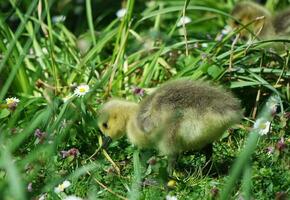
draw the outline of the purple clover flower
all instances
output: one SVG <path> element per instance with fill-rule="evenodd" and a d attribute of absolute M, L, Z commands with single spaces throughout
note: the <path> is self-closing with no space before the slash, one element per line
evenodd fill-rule
<path fill-rule="evenodd" d="M 145 92 L 146 91 L 142 88 L 134 86 L 133 88 L 132 86 L 132 90 L 133 94 L 141 96 L 144 96 Z"/>
<path fill-rule="evenodd" d="M 46 132 L 42 132 L 40 129 L 36 129 L 34 133 L 34 136 L 38 138 L 40 142 L 43 142 L 46 136 Z"/>
<path fill-rule="evenodd" d="M 66 151 L 64 150 L 60 152 L 62 156 L 62 158 L 66 158 L 70 156 L 76 157 L 77 156 L 80 154 L 78 149 L 76 148 L 72 148 Z"/>
<path fill-rule="evenodd" d="M 270 155 L 274 153 L 275 148 L 272 146 L 270 146 L 266 148 L 266 151 L 268 155 Z"/>
<path fill-rule="evenodd" d="M 287 145 L 285 141 L 284 137 L 283 137 L 277 142 L 276 147 L 279 151 L 282 151 L 286 149 Z"/>

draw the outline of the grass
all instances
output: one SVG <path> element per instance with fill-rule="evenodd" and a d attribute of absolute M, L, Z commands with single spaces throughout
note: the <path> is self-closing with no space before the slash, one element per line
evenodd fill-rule
<path fill-rule="evenodd" d="M 216 38 L 232 16 L 228 14 L 236 1 L 226 1 L 222 3 L 214 1 L 169 1 L 147 2 L 132 0 L 121 3 L 127 10 L 126 15 L 121 19 L 115 18 L 115 12 L 122 7 L 119 3 L 86 0 L 83 4 L 58 1 L 14 1 L 0 2 L 4 11 L 0 16 L 0 168 L 0 199 L 39 199 L 42 195 L 49 199 L 64 199 L 68 194 L 90 199 L 164 199 L 168 195 L 175 196 L 179 199 L 236 199 L 242 197 L 246 199 L 281 199 L 290 192 L 289 153 L 290 138 L 289 131 L 289 49 L 274 52 L 269 46 L 290 42 L 289 40 L 280 40 L 258 41 L 248 44 L 233 39 L 240 30 L 224 35 L 219 41 Z M 182 77 L 209 80 L 232 90 L 241 101 L 245 111 L 245 118 L 239 128 L 231 129 L 214 146 L 213 168 L 215 175 L 204 174 L 202 170 L 205 164 L 204 156 L 197 153 L 193 155 L 181 157 L 169 187 L 165 187 L 164 174 L 166 159 L 153 151 L 138 150 L 127 142 L 125 138 L 113 142 L 106 151 L 99 148 L 102 144 L 101 134 L 97 126 L 97 112 L 101 104 L 113 96 L 139 101 L 144 97 L 132 90 L 136 87 L 147 91 L 170 79 L 177 79 Z M 88 84 L 91 90 L 82 97 L 73 96 L 64 102 L 64 98 L 71 97 L 78 85 Z M 261 137 L 259 121 L 271 121 L 271 132 Z M 267 0 L 266 6 L 272 10 L 277 10 L 287 7 L 286 3 Z M 55 193 L 54 189 L 65 180 L 71 181 L 71 185 L 60 193 Z M 178 28 L 177 23 L 182 16 L 189 16 L 192 22 Z M 5 99 L 9 97 L 16 97 L 21 101 L 17 104 L 7 106 Z M 55 21 L 53 17 L 59 14 L 67 16 L 65 21 Z M 273 111 L 273 105 L 277 105 L 277 111 Z"/>

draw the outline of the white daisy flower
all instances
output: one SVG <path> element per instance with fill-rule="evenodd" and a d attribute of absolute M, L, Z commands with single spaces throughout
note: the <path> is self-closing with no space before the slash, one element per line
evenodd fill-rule
<path fill-rule="evenodd" d="M 181 17 L 179 21 L 177 23 L 177 27 L 181 27 L 182 26 L 191 22 L 191 18 L 190 18 L 186 16 L 182 17 Z"/>
<path fill-rule="evenodd" d="M 63 192 L 66 188 L 67 188 L 72 184 L 68 181 L 66 180 L 61 184 L 60 184 L 56 187 L 54 188 L 54 192 L 57 193 Z"/>
<path fill-rule="evenodd" d="M 52 18 L 52 22 L 55 23 L 64 22 L 66 18 L 66 16 L 62 15 L 56 15 L 58 16 L 53 16 Z"/>
<path fill-rule="evenodd" d="M 82 96 L 83 96 L 89 92 L 89 86 L 87 85 L 82 85 L 78 86 L 74 91 L 74 94 L 79 97 Z"/>
<path fill-rule="evenodd" d="M 208 47 L 208 43 L 203 43 L 202 42 L 201 47 L 206 48 Z"/>
<path fill-rule="evenodd" d="M 21 101 L 19 99 L 15 97 L 10 97 L 12 98 L 6 98 L 6 103 L 7 105 L 12 104 L 17 104 Z"/>
<path fill-rule="evenodd" d="M 43 54 L 46 54 L 47 56 L 48 52 L 48 51 L 46 47 L 43 47 L 42 50 Z"/>
<path fill-rule="evenodd" d="M 127 9 L 126 8 L 123 8 L 119 9 L 116 13 L 116 15 L 119 19 L 124 17 L 127 12 Z"/>
<path fill-rule="evenodd" d="M 255 123 L 253 128 L 261 135 L 265 135 L 270 131 L 271 123 L 272 122 L 265 120 L 267 119 L 260 118 L 258 119 L 257 119 Z"/>
<path fill-rule="evenodd" d="M 166 198 L 166 200 L 178 200 L 176 196 L 167 195 Z"/>
<path fill-rule="evenodd" d="M 279 104 L 279 100 L 277 96 L 274 96 L 270 97 L 270 98 L 266 104 L 266 105 L 271 112 L 272 113 L 276 113 L 277 109 L 277 107 Z"/>
<path fill-rule="evenodd" d="M 47 196 L 47 193 L 43 193 L 45 194 L 41 194 L 38 199 L 39 200 L 45 200 Z"/>
<path fill-rule="evenodd" d="M 66 197 L 62 200 L 81 200 L 83 199 L 74 195 L 71 195 Z"/>

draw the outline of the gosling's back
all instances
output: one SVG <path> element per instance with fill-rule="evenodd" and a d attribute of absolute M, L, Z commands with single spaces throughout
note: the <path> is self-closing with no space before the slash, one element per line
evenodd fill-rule
<path fill-rule="evenodd" d="M 195 149 L 199 149 L 219 138 L 226 129 L 231 125 L 238 122 L 242 118 L 242 113 L 239 101 L 232 96 L 231 94 L 220 88 L 212 86 L 205 82 L 186 80 L 177 80 L 164 84 L 153 93 L 142 101 L 137 116 L 137 122 L 141 130 L 146 134 L 159 134 L 154 138 L 157 148 L 164 154 L 175 154 L 185 150 Z"/>

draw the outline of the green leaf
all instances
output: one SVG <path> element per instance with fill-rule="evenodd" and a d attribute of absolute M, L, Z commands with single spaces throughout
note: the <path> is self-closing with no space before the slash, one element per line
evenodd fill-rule
<path fill-rule="evenodd" d="M 0 110 L 0 119 L 4 118 L 10 115 L 10 111 L 9 110 L 5 108 L 6 109 Z"/>
<path fill-rule="evenodd" d="M 239 81 L 235 82 L 231 82 L 230 87 L 231 88 L 239 88 L 243 87 L 252 86 L 260 85 L 260 83 L 256 82 L 250 82 L 242 81 Z"/>
<path fill-rule="evenodd" d="M 220 75 L 223 71 L 224 70 L 219 67 L 215 65 L 213 65 L 209 67 L 207 71 L 208 74 L 215 79 L 220 76 Z"/>
<path fill-rule="evenodd" d="M 81 99 L 81 109 L 84 114 L 86 114 L 86 105 L 85 107 L 83 96 Z"/>

